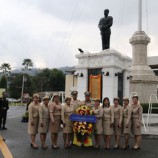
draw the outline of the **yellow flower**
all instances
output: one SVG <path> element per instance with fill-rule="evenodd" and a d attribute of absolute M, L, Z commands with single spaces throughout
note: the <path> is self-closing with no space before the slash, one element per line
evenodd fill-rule
<path fill-rule="evenodd" d="M 89 124 L 90 129 L 92 126 L 92 124 Z"/>

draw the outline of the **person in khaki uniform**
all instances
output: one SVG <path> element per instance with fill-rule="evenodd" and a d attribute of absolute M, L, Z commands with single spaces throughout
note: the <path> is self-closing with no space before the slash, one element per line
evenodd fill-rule
<path fill-rule="evenodd" d="M 124 144 L 123 149 L 128 149 L 129 147 L 129 136 L 131 132 L 131 107 L 129 105 L 129 98 L 125 97 L 123 100 L 123 105 L 124 103 L 123 108 L 123 132 L 125 140 L 125 146 Z"/>
<path fill-rule="evenodd" d="M 71 104 L 71 98 L 67 97 L 65 100 L 65 103 L 62 108 L 62 115 L 63 127 L 63 131 L 64 147 L 66 148 L 70 148 L 71 144 L 70 144 L 72 137 L 73 130 L 72 121 L 70 120 L 70 116 L 73 112 L 73 104 Z"/>
<path fill-rule="evenodd" d="M 84 93 L 85 97 L 85 99 L 82 103 L 82 105 L 87 105 L 90 109 L 91 110 L 93 106 L 94 108 L 94 103 L 91 99 L 91 93 L 88 91 Z"/>
<path fill-rule="evenodd" d="M 81 105 L 81 101 L 77 99 L 78 93 L 77 91 L 73 91 L 71 92 L 72 100 L 71 98 L 71 103 L 73 106 L 73 113 L 75 114 L 76 113 L 76 109 Z"/>
<path fill-rule="evenodd" d="M 30 134 L 31 138 L 31 147 L 35 149 L 38 149 L 38 147 L 35 142 L 36 135 L 38 132 L 39 116 L 39 107 L 40 105 L 39 100 L 39 96 L 38 94 L 34 94 L 33 97 L 33 101 L 34 102 L 30 103 L 28 110 L 29 115 L 28 128 L 28 134 Z"/>
<path fill-rule="evenodd" d="M 113 101 L 114 103 L 114 128 L 115 142 L 114 149 L 118 149 L 119 147 L 120 140 L 120 136 L 122 131 L 122 114 L 123 110 L 121 106 L 119 104 L 120 99 L 117 97 L 116 98 L 115 97 Z"/>
<path fill-rule="evenodd" d="M 49 96 L 45 96 L 43 99 L 43 102 L 41 106 L 39 106 L 39 123 L 38 132 L 40 133 L 40 137 L 41 141 L 42 149 L 46 150 L 48 148 L 45 144 L 46 137 L 48 132 L 49 122 L 50 118 L 49 115 L 50 117 L 48 105 L 49 103 Z"/>
<path fill-rule="evenodd" d="M 109 150 L 110 148 L 111 136 L 113 133 L 114 116 L 114 110 L 113 106 L 110 106 L 110 103 L 109 98 L 105 97 L 103 100 L 103 107 L 102 105 L 103 111 L 103 115 L 102 124 L 103 130 L 104 144 L 105 142 L 104 149 L 105 149 Z"/>
<path fill-rule="evenodd" d="M 141 137 L 141 122 L 143 110 L 142 106 L 140 105 L 138 100 L 138 96 L 133 96 L 132 98 L 132 102 L 133 102 L 131 106 L 132 113 L 131 117 L 132 125 L 132 132 L 134 136 L 135 143 L 133 147 L 134 150 L 136 150 L 140 149 Z"/>
<path fill-rule="evenodd" d="M 100 106 L 100 99 L 95 98 L 97 99 L 93 100 L 95 101 L 94 106 L 92 109 L 94 114 L 96 117 L 96 122 L 94 124 L 94 128 L 95 142 L 95 146 L 93 146 L 97 149 L 101 148 L 100 147 L 100 143 L 102 131 L 102 124 L 103 110 Z"/>
<path fill-rule="evenodd" d="M 59 146 L 57 145 L 58 133 L 60 132 L 61 118 L 61 112 L 62 106 L 59 100 L 59 96 L 58 94 L 54 94 L 53 96 L 52 103 L 51 102 L 49 106 L 50 116 L 50 128 L 52 143 L 52 148 L 55 149 L 59 149 Z"/>

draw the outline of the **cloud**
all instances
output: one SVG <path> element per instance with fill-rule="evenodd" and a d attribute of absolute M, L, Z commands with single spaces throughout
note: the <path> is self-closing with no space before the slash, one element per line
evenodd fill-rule
<path fill-rule="evenodd" d="M 28 58 L 32 59 L 35 67 L 56 67 L 77 65 L 77 61 L 74 55 L 80 52 L 76 49 L 81 48 L 90 52 L 97 52 L 101 51 L 101 39 L 98 24 L 100 18 L 103 17 L 103 13 L 104 9 L 109 8 L 110 12 L 114 19 L 114 23 L 112 27 L 111 43 L 111 47 L 129 56 L 132 56 L 132 48 L 129 42 L 129 40 L 137 29 L 137 6 L 138 0 L 127 0 L 129 1 L 121 0 L 102 0 L 98 1 L 94 0 L 82 0 L 78 1 L 70 0 L 30 0 L 0 0 L 0 52 L 1 58 L 0 63 L 9 62 L 14 67 L 21 67 L 23 59 Z M 149 45 L 149 55 L 156 55 L 157 51 L 158 34 L 157 29 L 158 22 L 154 19 L 157 19 L 157 1 L 152 0 L 148 3 L 148 7 L 146 10 L 146 4 L 143 5 L 143 29 L 148 33 L 151 38 L 151 42 Z"/>

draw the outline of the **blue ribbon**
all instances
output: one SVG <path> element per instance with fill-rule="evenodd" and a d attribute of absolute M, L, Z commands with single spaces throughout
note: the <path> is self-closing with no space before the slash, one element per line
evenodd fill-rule
<path fill-rule="evenodd" d="M 90 115 L 86 115 L 84 116 L 75 114 L 71 114 L 70 116 L 70 120 L 73 121 L 86 122 L 96 122 L 96 116 Z"/>

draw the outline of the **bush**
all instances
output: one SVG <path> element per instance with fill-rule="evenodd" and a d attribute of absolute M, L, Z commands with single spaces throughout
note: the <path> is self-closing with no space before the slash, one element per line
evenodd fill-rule
<path fill-rule="evenodd" d="M 28 111 L 26 111 L 22 118 L 21 122 L 28 122 L 28 120 L 29 116 Z"/>
<path fill-rule="evenodd" d="M 143 108 L 143 113 L 148 113 L 148 111 L 149 103 L 143 103 L 141 104 Z M 152 113 L 158 114 L 158 109 L 153 109 L 152 108 Z M 158 103 L 154 103 L 153 102 L 152 107 L 157 107 L 158 108 Z"/>

